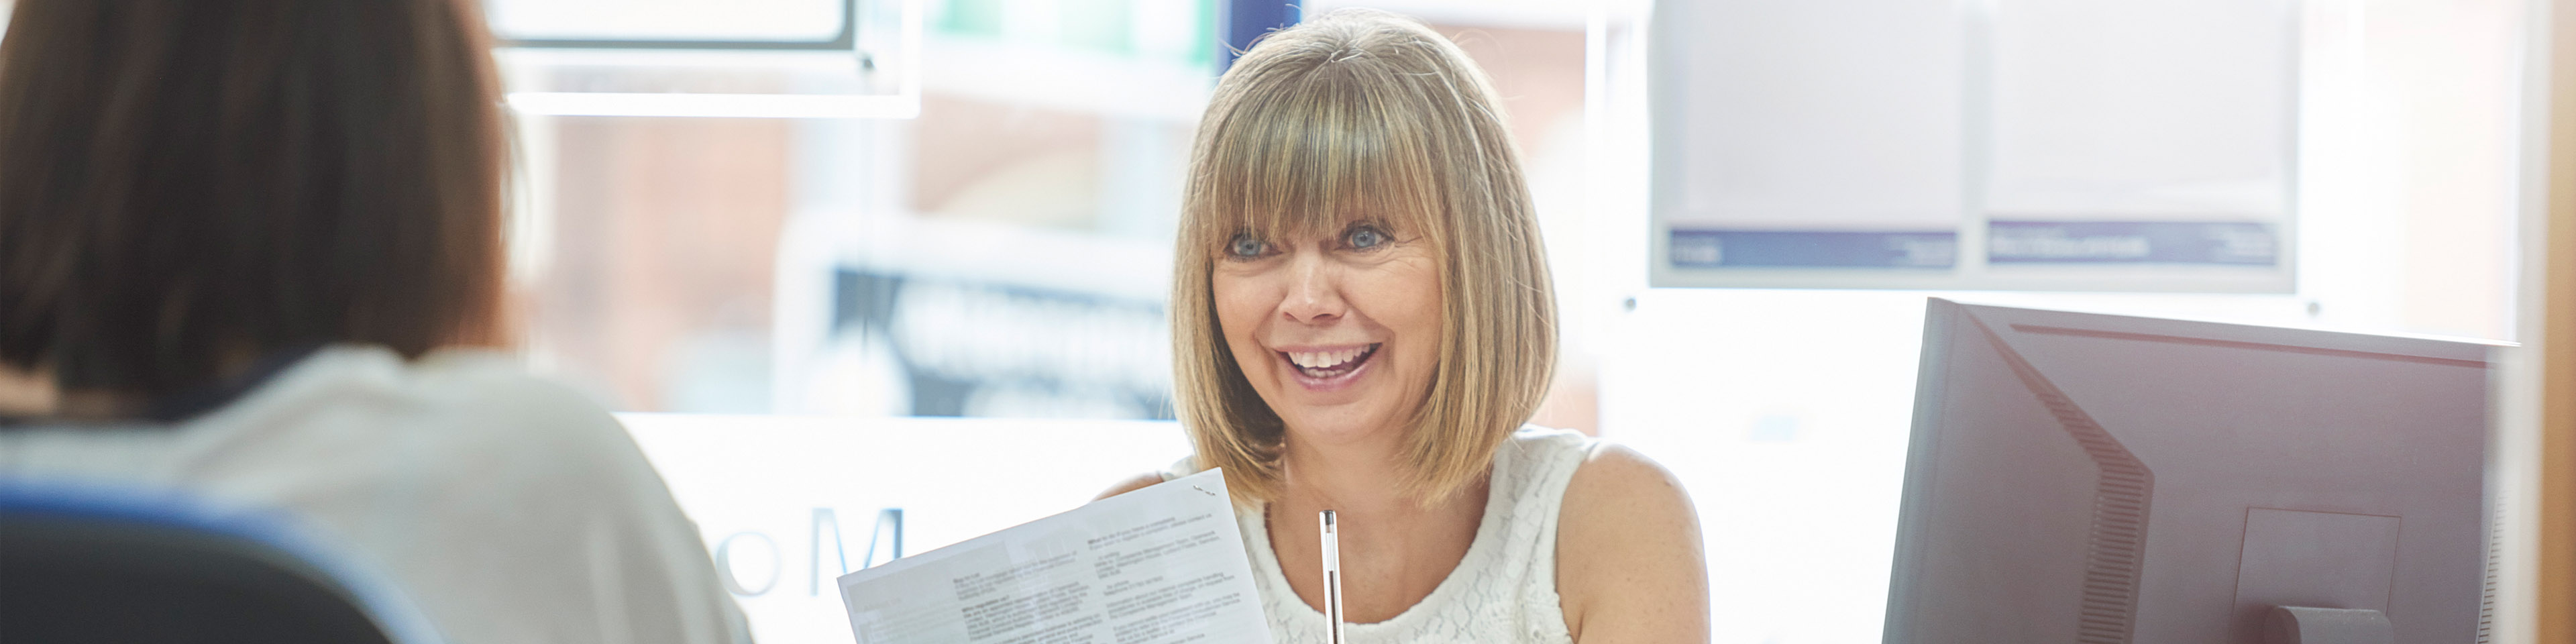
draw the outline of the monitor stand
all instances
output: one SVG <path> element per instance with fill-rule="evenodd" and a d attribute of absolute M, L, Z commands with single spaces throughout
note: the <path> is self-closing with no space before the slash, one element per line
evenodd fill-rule
<path fill-rule="evenodd" d="M 2274 606 L 2267 617 L 2264 644 L 2394 644 L 2392 624 L 2381 611 L 2362 609 L 2339 609 Z"/>

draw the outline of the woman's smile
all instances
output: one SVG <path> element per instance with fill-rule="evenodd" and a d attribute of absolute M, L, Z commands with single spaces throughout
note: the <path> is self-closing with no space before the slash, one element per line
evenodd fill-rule
<path fill-rule="evenodd" d="M 1318 392 L 1336 391 L 1350 386 L 1365 376 L 1371 358 L 1375 357 L 1383 343 L 1370 343 L 1332 346 L 1304 345 L 1273 348 L 1273 352 L 1292 375 L 1291 380 L 1308 390 Z"/>

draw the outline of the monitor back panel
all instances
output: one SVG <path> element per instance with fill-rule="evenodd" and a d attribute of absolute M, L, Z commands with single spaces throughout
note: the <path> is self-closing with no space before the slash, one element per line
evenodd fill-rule
<path fill-rule="evenodd" d="M 2272 605 L 2376 609 L 2388 614 L 2398 641 L 2470 641 L 2476 629 L 2484 573 L 2487 346 L 2467 343 L 1961 305 L 1935 300 L 1930 312 L 1890 604 L 1888 642 L 2259 642 L 2263 613 Z"/>

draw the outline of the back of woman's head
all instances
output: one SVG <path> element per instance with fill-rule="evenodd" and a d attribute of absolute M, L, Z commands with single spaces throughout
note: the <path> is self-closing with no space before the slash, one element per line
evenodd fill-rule
<path fill-rule="evenodd" d="M 470 0 L 18 0 L 0 49 L 0 367 L 51 371 L 59 387 L 153 394 L 210 382 L 226 362 L 303 345 L 338 342 L 379 343 L 412 357 L 441 345 L 497 342 L 502 270 L 501 197 L 506 161 L 495 77 L 479 10 Z"/>

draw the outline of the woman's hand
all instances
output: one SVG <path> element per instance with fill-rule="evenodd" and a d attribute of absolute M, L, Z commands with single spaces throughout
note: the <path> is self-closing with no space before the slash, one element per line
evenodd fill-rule
<path fill-rule="evenodd" d="M 1613 443 L 1598 451 L 1583 464 L 1569 483 L 1560 517 L 1557 548 L 1558 589 L 1572 639 L 1580 644 L 1703 643 L 1709 641 L 1709 592 L 1701 534 L 1693 505 L 1673 474 L 1637 452 Z"/>

